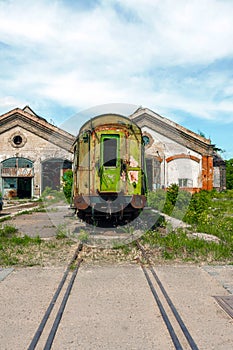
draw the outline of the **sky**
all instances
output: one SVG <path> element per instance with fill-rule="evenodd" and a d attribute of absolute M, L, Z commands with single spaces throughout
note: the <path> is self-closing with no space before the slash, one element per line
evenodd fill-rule
<path fill-rule="evenodd" d="M 22 108 L 27 104 L 39 115 L 60 127 L 68 125 L 71 117 L 77 116 L 77 122 L 72 133 L 75 135 L 84 121 L 83 111 L 92 111 L 99 106 L 104 106 L 114 113 L 119 106 L 125 110 L 125 114 L 132 112 L 140 106 L 145 107 L 197 133 L 201 133 L 219 148 L 223 150 L 222 157 L 227 160 L 233 157 L 233 0 L 55 0 L 0 0 L 0 115 L 17 107 Z"/>

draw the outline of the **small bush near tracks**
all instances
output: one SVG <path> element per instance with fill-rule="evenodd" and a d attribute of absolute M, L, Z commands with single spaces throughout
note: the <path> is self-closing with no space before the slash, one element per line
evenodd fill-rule
<path fill-rule="evenodd" d="M 189 205 L 191 199 L 191 195 L 188 191 L 180 190 L 177 184 L 173 184 L 165 191 L 160 189 L 153 192 L 149 192 L 148 197 L 148 205 L 155 209 L 164 213 L 168 215 L 172 215 L 178 219 L 183 219 L 185 213 Z"/>
<path fill-rule="evenodd" d="M 66 238 L 62 239 L 60 238 L 59 240 L 55 238 L 48 240 L 43 240 L 39 237 L 35 237 L 33 238 L 26 235 L 23 236 L 17 235 L 17 229 L 12 226 L 7 225 L 0 228 L 0 266 L 4 267 L 13 265 L 18 266 L 32 266 L 37 265 L 44 266 L 53 264 L 54 265 L 62 263 L 65 261 L 68 261 L 70 254 L 70 247 L 73 243 L 72 241 Z"/>

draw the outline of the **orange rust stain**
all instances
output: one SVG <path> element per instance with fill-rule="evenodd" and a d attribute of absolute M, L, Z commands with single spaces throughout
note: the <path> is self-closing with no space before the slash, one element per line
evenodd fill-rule
<path fill-rule="evenodd" d="M 202 156 L 202 189 L 205 190 L 212 190 L 213 188 L 213 157 L 211 156 Z"/>
<path fill-rule="evenodd" d="M 199 158 L 192 155 L 182 154 L 184 153 L 180 154 L 179 154 L 171 156 L 167 158 L 166 157 L 166 161 L 167 163 L 176 159 L 190 159 L 199 163 L 200 161 L 200 159 Z"/>

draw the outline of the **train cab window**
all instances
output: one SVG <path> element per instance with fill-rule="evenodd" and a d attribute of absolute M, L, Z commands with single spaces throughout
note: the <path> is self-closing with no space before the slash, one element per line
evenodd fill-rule
<path fill-rule="evenodd" d="M 108 137 L 104 136 L 102 142 L 103 150 L 103 165 L 106 167 L 116 167 L 117 163 L 118 136 L 116 135 L 117 136 Z"/>

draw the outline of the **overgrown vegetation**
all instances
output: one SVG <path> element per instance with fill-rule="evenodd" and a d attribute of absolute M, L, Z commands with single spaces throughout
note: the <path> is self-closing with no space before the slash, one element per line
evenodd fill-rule
<path fill-rule="evenodd" d="M 55 238 L 48 240 L 43 240 L 38 236 L 33 238 L 27 235 L 21 236 L 18 231 L 14 226 L 6 225 L 0 228 L 0 266 L 32 266 L 36 265 L 43 266 L 47 264 L 57 263 L 60 261 L 68 261 L 70 247 L 73 243 L 71 240 L 65 237 L 58 236 L 57 239 Z"/>
<path fill-rule="evenodd" d="M 172 260 L 176 259 L 184 261 L 191 261 L 198 262 L 202 261 L 213 262 L 221 262 L 233 264 L 233 190 L 228 190 L 222 193 L 214 191 L 201 191 L 193 195 L 179 189 L 177 185 L 172 185 L 167 191 L 159 190 L 155 192 L 149 193 L 149 205 L 161 212 L 185 221 L 189 224 L 191 228 L 187 230 L 175 230 L 163 228 L 154 229 L 147 232 L 141 237 L 142 243 L 150 246 L 150 250 L 153 250 L 152 258 L 156 260 Z M 70 247 L 73 243 L 63 224 L 57 227 L 56 237 L 46 240 L 36 237 L 22 236 L 15 227 L 5 224 L 5 226 L 0 226 L 0 266 L 31 266 L 36 265 L 43 266 L 46 264 L 55 264 L 59 261 L 64 263 L 69 260 L 70 254 Z M 136 248 L 131 245 L 116 243 L 112 250 L 112 255 L 121 256 L 132 261 L 137 253 Z M 50 202 L 64 200 L 63 193 L 46 188 L 42 197 Z M 201 232 L 213 235 L 219 238 L 219 242 L 212 241 L 208 241 L 192 236 L 191 232 Z M 80 232 L 79 239 L 84 243 L 89 242 L 89 233 L 84 230 Z M 102 249 L 101 254 L 104 254 Z"/>
<path fill-rule="evenodd" d="M 191 200 L 191 194 L 186 191 L 180 190 L 177 184 L 173 184 L 165 191 L 161 189 L 154 192 L 150 192 L 148 195 L 148 204 L 153 208 L 168 215 L 171 215 L 179 219 L 183 219 L 185 213 L 188 207 Z"/>
<path fill-rule="evenodd" d="M 202 239 L 198 238 L 191 237 L 187 232 L 181 230 L 178 232 L 172 232 L 166 235 L 161 235 L 160 232 L 153 231 L 149 231 L 143 235 L 142 240 L 142 244 L 149 244 L 153 248 L 154 254 L 154 258 L 161 258 L 167 260 L 176 259 L 180 259 L 184 261 L 192 261 L 196 262 L 203 261 L 211 262 L 218 261 L 226 261 L 231 264 L 232 258 L 233 249 L 232 244 L 223 241 L 219 243 L 213 242 L 208 242 Z"/>
<path fill-rule="evenodd" d="M 68 169 L 64 174 L 62 178 L 63 186 L 63 191 L 68 203 L 70 203 L 71 197 L 72 188 L 73 182 L 73 174 L 72 170 Z"/>
<path fill-rule="evenodd" d="M 233 263 L 233 190 L 226 191 L 222 193 L 214 191 L 201 191 L 191 196 L 189 193 L 179 190 L 177 185 L 172 185 L 167 192 L 160 190 L 154 193 L 150 193 L 149 198 L 149 203 L 152 207 L 176 218 L 181 219 L 191 225 L 191 231 L 200 232 L 213 235 L 220 239 L 220 243 L 212 242 L 207 242 L 202 239 L 196 238 L 190 238 L 189 233 L 184 231 L 172 232 L 164 236 L 158 232 L 152 231 L 147 232 L 143 237 L 143 241 L 148 243 L 156 248 L 157 247 L 159 252 L 163 258 L 168 259 L 181 258 L 185 260 L 205 259 L 209 261 L 226 260 L 230 263 Z"/>
<path fill-rule="evenodd" d="M 233 189 L 233 159 L 228 159 L 230 160 L 226 160 L 226 185 L 227 189 Z"/>

